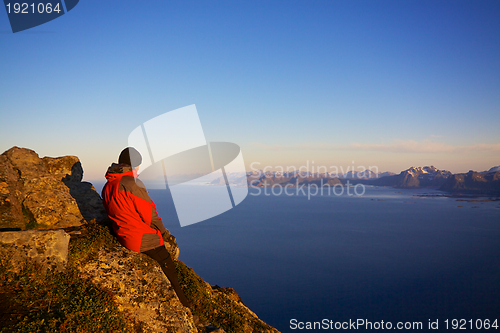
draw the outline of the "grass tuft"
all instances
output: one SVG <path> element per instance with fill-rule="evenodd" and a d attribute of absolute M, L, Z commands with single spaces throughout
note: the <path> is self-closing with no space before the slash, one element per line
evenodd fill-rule
<path fill-rule="evenodd" d="M 119 310 L 111 294 L 107 291 L 99 288 L 89 281 L 79 277 L 75 269 L 69 269 L 64 272 L 52 272 L 42 273 L 40 268 L 34 264 L 28 264 L 19 273 L 7 272 L 0 273 L 0 286 L 2 290 L 0 296 L 3 306 L 0 317 L 0 332 L 17 332 L 21 333 L 44 332 L 131 332 L 131 327 L 129 322 Z"/>
<path fill-rule="evenodd" d="M 110 226 L 97 223 L 93 220 L 86 224 L 84 231 L 83 229 L 84 235 L 77 238 L 71 239 L 69 246 L 68 258 L 71 265 L 79 265 L 97 259 L 98 252 L 102 248 L 112 249 L 114 247 L 118 245 L 118 242 L 112 233 Z"/>

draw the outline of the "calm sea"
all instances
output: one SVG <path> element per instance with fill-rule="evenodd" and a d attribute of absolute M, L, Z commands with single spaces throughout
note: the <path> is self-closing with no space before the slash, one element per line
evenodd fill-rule
<path fill-rule="evenodd" d="M 303 195 L 285 196 L 250 195 L 234 209 L 204 222 L 180 228 L 167 191 L 151 190 L 150 195 L 156 203 L 165 225 L 176 237 L 181 250 L 180 259 L 192 268 L 209 283 L 234 288 L 247 306 L 263 320 L 283 332 L 296 332 L 291 323 L 322 321 L 345 322 L 361 319 L 374 323 L 421 322 L 425 331 L 429 323 L 438 320 L 439 331 L 445 330 L 445 320 L 449 319 L 449 330 L 453 319 L 478 320 L 500 320 L 500 202 L 475 202 L 459 201 L 455 198 L 421 197 L 415 195 L 426 193 L 433 194 L 441 192 L 429 190 L 399 190 L 391 188 L 367 187 L 364 196 L 314 196 L 309 199 Z"/>

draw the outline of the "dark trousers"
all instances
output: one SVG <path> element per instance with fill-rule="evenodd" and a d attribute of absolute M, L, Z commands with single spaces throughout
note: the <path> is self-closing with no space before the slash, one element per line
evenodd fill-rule
<path fill-rule="evenodd" d="M 170 255 L 170 254 L 164 246 L 161 246 L 154 249 L 142 252 L 147 255 L 159 263 L 163 271 L 169 280 L 181 303 L 186 307 L 190 307 L 190 303 L 185 296 L 179 284 L 176 270 L 175 265 Z"/>

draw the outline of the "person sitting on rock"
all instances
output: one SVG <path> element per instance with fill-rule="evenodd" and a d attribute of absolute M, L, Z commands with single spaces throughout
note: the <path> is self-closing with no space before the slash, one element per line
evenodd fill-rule
<path fill-rule="evenodd" d="M 136 149 L 129 147 L 123 150 L 119 155 L 118 164 L 114 163 L 109 167 L 105 175 L 107 182 L 102 191 L 103 204 L 109 217 L 112 221 L 112 226 L 119 242 L 128 249 L 137 252 L 144 253 L 159 263 L 163 271 L 169 280 L 181 303 L 187 307 L 191 307 L 179 284 L 174 262 L 169 252 L 164 245 L 164 241 L 171 237 L 169 232 L 164 226 L 156 210 L 156 206 L 149 196 L 144 185 L 137 177 L 138 168 L 142 161 L 142 157 Z"/>

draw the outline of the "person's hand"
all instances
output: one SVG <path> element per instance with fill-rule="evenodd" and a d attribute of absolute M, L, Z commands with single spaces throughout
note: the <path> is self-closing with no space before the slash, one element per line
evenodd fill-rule
<path fill-rule="evenodd" d="M 176 238 L 172 235 L 170 233 L 167 229 L 166 231 L 162 233 L 162 237 L 164 241 L 164 245 L 167 250 L 170 254 L 173 260 L 178 260 L 179 253 L 179 249 L 176 242 Z"/>
<path fill-rule="evenodd" d="M 166 231 L 162 233 L 162 237 L 165 242 L 167 242 L 172 243 L 170 242 L 175 241 L 175 237 L 173 235 L 172 236 L 168 230 L 164 230 Z"/>

